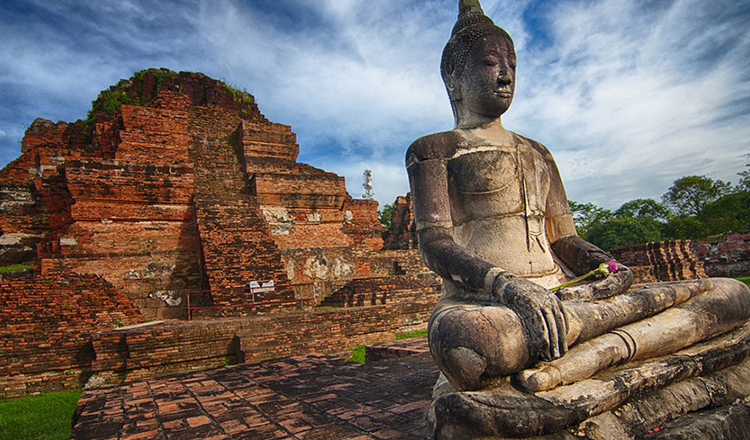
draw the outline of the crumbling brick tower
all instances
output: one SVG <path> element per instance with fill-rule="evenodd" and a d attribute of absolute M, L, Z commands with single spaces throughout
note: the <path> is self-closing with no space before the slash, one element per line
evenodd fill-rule
<path fill-rule="evenodd" d="M 237 316 L 287 304 L 304 297 L 314 297 L 316 283 L 370 276 L 369 255 L 383 247 L 376 202 L 352 199 L 345 191 L 344 178 L 296 161 L 299 149 L 290 127 L 269 122 L 259 111 L 253 97 L 200 74 L 149 68 L 99 94 L 87 119 L 70 124 L 37 119 L 26 132 L 20 157 L 0 172 L 0 263 L 35 261 L 38 275 L 65 277 L 70 274 L 99 274 L 125 294 L 149 317 L 184 317 L 188 299 L 204 315 Z"/>

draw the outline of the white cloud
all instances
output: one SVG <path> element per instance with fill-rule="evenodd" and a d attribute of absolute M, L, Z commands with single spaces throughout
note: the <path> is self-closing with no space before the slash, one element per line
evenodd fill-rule
<path fill-rule="evenodd" d="M 600 2 L 568 2 L 550 9 L 549 14 L 553 44 L 541 50 L 525 54 L 519 64 L 519 90 L 515 107 L 508 116 L 506 126 L 515 127 L 545 143 L 557 157 L 570 197 L 612 208 L 629 199 L 641 197 L 660 197 L 676 178 L 691 174 L 706 174 L 712 177 L 731 181 L 738 170 L 737 157 L 747 150 L 750 127 L 747 106 L 739 116 L 731 106 L 734 100 L 750 99 L 747 18 L 744 26 L 734 28 L 724 23 L 715 23 L 716 16 L 698 0 L 678 0 L 661 9 L 645 10 L 641 2 L 605 0 Z M 727 44 L 737 44 L 733 49 L 718 51 Z M 711 50 L 717 51 L 715 59 L 707 60 Z"/>
<path fill-rule="evenodd" d="M 262 111 L 273 121 L 288 124 L 299 134 L 302 161 L 344 175 L 353 196 L 360 196 L 361 171 L 367 166 L 373 169 L 376 197 L 385 203 L 408 190 L 402 155 L 410 142 L 423 134 L 452 128 L 452 114 L 439 74 L 440 55 L 456 17 L 455 0 L 408 1 L 402 0 L 283 0 L 279 7 L 293 8 L 303 20 L 297 24 L 272 16 L 258 5 L 238 0 L 202 0 L 174 2 L 63 0 L 58 2 L 30 1 L 49 15 L 86 30 L 85 36 L 61 34 L 54 20 L 0 26 L 0 57 L 15 60 L 0 67 L 1 89 L 15 91 L 25 117 L 38 116 L 71 120 L 82 117 L 98 92 L 139 68 L 158 67 L 200 71 L 254 93 Z M 695 173 L 734 181 L 750 145 L 750 19 L 735 0 L 650 2 L 643 0 L 619 0 L 547 2 L 542 9 L 536 1 L 483 0 L 484 10 L 513 36 L 519 56 L 517 97 L 503 125 L 546 144 L 557 158 L 571 198 L 611 207 L 636 197 L 659 197 L 676 178 Z M 3 126 L 27 125 L 32 121 L 2 120 Z"/>
<path fill-rule="evenodd" d="M 7 134 L 4 130 L 0 129 L 0 138 L 7 136 Z"/>
<path fill-rule="evenodd" d="M 750 97 L 746 75 L 747 33 L 718 20 L 699 0 L 677 0 L 669 6 L 648 6 L 638 1 L 573 1 L 550 5 L 546 17 L 550 42 L 546 47 L 534 40 L 536 32 L 524 23 L 523 14 L 532 2 L 484 1 L 484 9 L 513 35 L 519 54 L 519 82 L 516 102 L 504 121 L 507 126 L 548 145 L 558 159 L 571 198 L 613 207 L 635 197 L 659 197 L 676 178 L 689 174 L 707 174 L 715 178 L 732 179 L 739 150 L 748 137 L 750 124 L 722 124 L 728 104 L 739 97 Z M 397 1 L 326 0 L 321 3 L 319 14 L 329 20 L 330 35 L 294 34 L 259 21 L 251 12 L 240 14 L 238 4 L 225 0 L 207 9 L 200 29 L 235 82 L 248 84 L 271 119 L 291 124 L 299 133 L 303 159 L 346 176 L 354 195 L 358 192 L 364 163 L 379 162 L 390 189 L 377 191 L 377 171 L 374 165 L 376 193 L 381 201 L 392 201 L 390 193 L 408 191 L 403 163 L 403 151 L 414 138 L 427 133 L 451 128 L 452 117 L 439 74 L 439 57 L 455 17 L 455 9 L 433 1 L 420 9 Z M 706 48 L 736 41 L 739 47 L 708 63 L 702 61 L 708 54 Z M 342 149 L 338 154 L 327 150 L 326 138 Z M 325 158 L 331 155 L 339 156 L 335 162 Z"/>

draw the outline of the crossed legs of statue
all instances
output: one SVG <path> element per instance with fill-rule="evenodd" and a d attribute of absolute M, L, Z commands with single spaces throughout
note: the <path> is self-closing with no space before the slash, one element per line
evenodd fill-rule
<path fill-rule="evenodd" d="M 741 325 L 750 318 L 750 289 L 739 281 L 728 279 L 704 279 L 642 286 L 608 299 L 595 301 L 567 301 L 563 303 L 568 323 L 567 340 L 571 350 L 562 358 L 538 365 L 535 369 L 523 370 L 534 364 L 520 318 L 507 307 L 445 300 L 438 304 L 430 323 L 429 333 L 431 353 L 442 371 L 455 390 L 476 390 L 486 388 L 504 377 L 517 373 L 516 380 L 527 390 L 537 392 L 585 379 L 600 371 L 631 360 L 645 359 L 671 353 L 726 332 Z"/>

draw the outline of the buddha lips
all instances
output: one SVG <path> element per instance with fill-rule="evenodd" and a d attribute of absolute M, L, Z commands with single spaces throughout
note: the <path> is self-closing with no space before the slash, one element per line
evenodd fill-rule
<path fill-rule="evenodd" d="M 550 291 L 555 292 L 562 288 L 571 286 L 593 277 L 597 279 L 605 278 L 612 274 L 616 273 L 619 269 L 619 265 L 614 259 L 608 262 L 600 264 L 599 267 L 581 276 L 562 284 L 559 286 L 551 288 Z"/>

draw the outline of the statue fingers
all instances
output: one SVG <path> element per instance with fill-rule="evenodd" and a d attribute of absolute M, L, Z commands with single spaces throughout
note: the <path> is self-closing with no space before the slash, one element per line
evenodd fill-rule
<path fill-rule="evenodd" d="M 556 320 L 557 328 L 558 344 L 560 348 L 560 356 L 564 355 L 568 351 L 567 336 L 568 325 L 567 321 L 567 317 L 564 312 L 562 304 L 558 301 L 555 301 L 555 308 Z"/>
<path fill-rule="evenodd" d="M 559 343 L 557 318 L 555 315 L 554 306 L 544 309 L 544 313 L 546 325 L 547 326 L 551 360 L 559 358 L 561 356 Z"/>
<path fill-rule="evenodd" d="M 550 328 L 554 327 L 554 323 L 547 316 L 549 311 L 543 308 L 541 308 L 535 312 L 536 319 L 532 343 L 537 347 L 539 356 L 543 361 L 550 361 L 555 359 L 554 352 L 554 344 Z"/>

